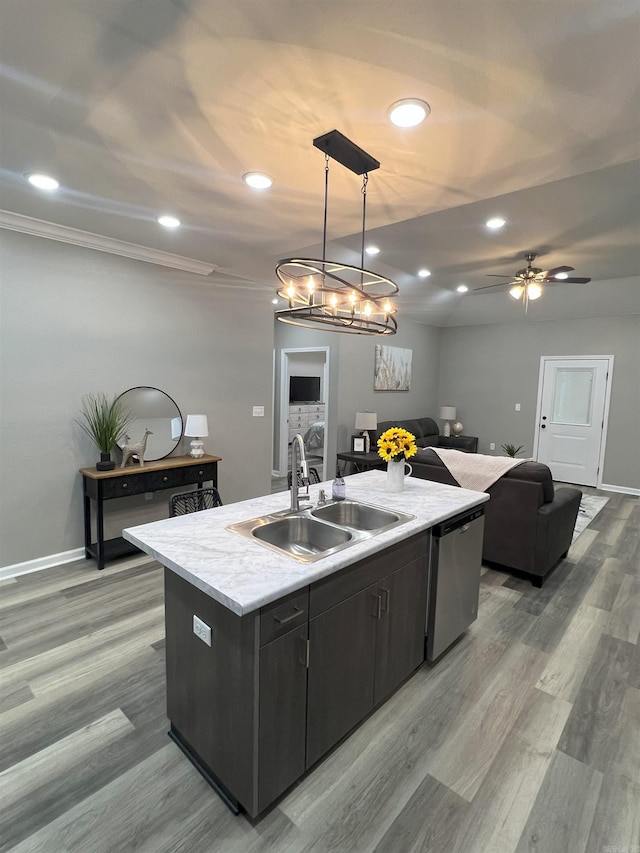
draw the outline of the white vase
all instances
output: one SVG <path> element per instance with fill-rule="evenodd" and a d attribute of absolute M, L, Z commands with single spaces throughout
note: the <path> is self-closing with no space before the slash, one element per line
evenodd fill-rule
<path fill-rule="evenodd" d="M 403 492 L 404 487 L 404 479 L 406 474 L 412 474 L 412 466 L 402 458 L 398 461 L 391 460 L 387 464 L 387 491 L 395 493 Z"/>

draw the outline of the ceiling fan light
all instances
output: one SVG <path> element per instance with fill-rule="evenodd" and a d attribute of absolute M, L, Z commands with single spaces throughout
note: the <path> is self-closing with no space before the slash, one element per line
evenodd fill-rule
<path fill-rule="evenodd" d="M 403 128 L 415 127 L 424 121 L 430 115 L 430 106 L 426 101 L 419 99 L 410 98 L 400 100 L 391 105 L 388 112 L 390 121 L 396 126 Z"/>
<path fill-rule="evenodd" d="M 542 294 L 542 288 L 539 284 L 535 283 L 531 283 L 527 285 L 527 296 L 529 300 L 534 300 L 539 298 Z"/>
<path fill-rule="evenodd" d="M 525 288 L 521 285 L 517 284 L 510 288 L 509 293 L 515 300 L 520 299 L 522 296 Z"/>
<path fill-rule="evenodd" d="M 563 280 L 568 278 L 568 273 L 564 272 L 559 272 L 553 277 L 558 280 Z"/>

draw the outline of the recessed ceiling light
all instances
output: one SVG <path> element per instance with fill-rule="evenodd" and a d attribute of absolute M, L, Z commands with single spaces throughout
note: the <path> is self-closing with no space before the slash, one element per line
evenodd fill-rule
<path fill-rule="evenodd" d="M 418 276 L 421 278 L 426 278 L 430 276 L 431 274 L 430 270 L 426 269 L 427 268 L 423 268 L 418 271 Z"/>
<path fill-rule="evenodd" d="M 366 247 L 365 252 L 369 255 L 375 255 L 379 253 L 380 251 L 379 247 L 378 247 L 374 245 L 369 245 L 371 246 Z"/>
<path fill-rule="evenodd" d="M 28 182 L 39 189 L 47 191 L 53 191 L 59 188 L 59 183 L 54 177 L 39 173 L 32 173 L 27 175 Z"/>
<path fill-rule="evenodd" d="M 560 272 L 556 274 L 555 274 L 554 278 L 559 280 L 563 280 L 568 278 L 568 273 L 566 272 Z"/>
<path fill-rule="evenodd" d="M 179 219 L 173 216 L 169 215 L 163 215 L 157 218 L 158 223 L 167 228 L 175 228 L 179 227 L 181 223 Z"/>
<path fill-rule="evenodd" d="M 468 292 L 469 288 L 466 284 L 461 284 L 456 287 L 457 292 L 462 293 Z"/>
<path fill-rule="evenodd" d="M 258 172 L 248 172 L 243 175 L 243 181 L 252 188 L 261 190 L 270 188 L 272 186 L 273 182 L 272 178 L 266 174 Z"/>
<path fill-rule="evenodd" d="M 277 298 L 275 298 L 271 300 L 271 301 L 273 305 L 277 305 L 279 301 Z"/>
<path fill-rule="evenodd" d="M 400 100 L 391 105 L 388 112 L 390 120 L 393 124 L 399 127 L 405 128 L 417 126 L 425 120 L 430 114 L 430 106 L 426 101 L 419 99 L 409 98 Z"/>
<path fill-rule="evenodd" d="M 506 220 L 500 217 L 495 217 L 490 219 L 485 223 L 487 228 L 493 230 L 497 230 L 502 228 L 506 224 Z"/>

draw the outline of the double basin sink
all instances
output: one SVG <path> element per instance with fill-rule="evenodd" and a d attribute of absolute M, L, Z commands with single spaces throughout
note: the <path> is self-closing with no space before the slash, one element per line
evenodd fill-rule
<path fill-rule="evenodd" d="M 410 514 L 385 509 L 356 500 L 342 500 L 293 511 L 278 512 L 230 525 L 227 529 L 240 534 L 280 553 L 286 554 L 301 562 L 313 562 L 415 518 Z"/>

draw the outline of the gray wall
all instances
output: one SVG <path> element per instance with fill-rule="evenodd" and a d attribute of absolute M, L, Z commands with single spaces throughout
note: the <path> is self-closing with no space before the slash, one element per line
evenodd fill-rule
<path fill-rule="evenodd" d="M 98 454 L 75 422 L 85 392 L 116 394 L 136 385 L 156 386 L 173 396 L 184 415 L 195 412 L 208 414 L 210 435 L 204 442 L 205 451 L 219 456 L 219 486 L 225 503 L 269 492 L 271 468 L 273 320 L 270 299 L 216 285 L 214 277 L 203 277 L 0 229 L 0 432 L 0 567 L 70 550 L 83 545 L 81 467 L 94 465 Z M 166 494 L 158 493 L 151 502 L 136 499 L 109 502 L 108 535 L 119 534 L 121 527 L 166 516 Z M 265 405 L 265 418 L 252 418 L 253 405 Z M 189 452 L 187 438 L 180 452 Z"/>
<path fill-rule="evenodd" d="M 615 355 L 603 484 L 640 490 L 640 453 L 638 449 L 640 430 L 640 314 L 626 316 L 564 321 L 529 322 L 513 325 L 491 325 L 443 329 L 440 368 L 440 397 L 452 401 L 465 428 L 465 434 L 479 435 L 481 453 L 501 453 L 500 444 L 508 442 L 524 446 L 526 455 L 532 455 L 540 362 L 540 356 Z M 490 441 L 496 442 L 496 451 L 489 451 Z M 521 412 L 515 412 L 515 405 L 520 402 Z"/>
<path fill-rule="evenodd" d="M 439 365 L 440 329 L 419 324 L 400 317 L 398 334 L 390 338 L 377 338 L 303 329 L 277 322 L 275 332 L 276 358 L 276 389 L 279 389 L 279 372 L 280 350 L 284 348 L 309 347 L 330 347 L 330 361 L 329 416 L 327 422 L 327 477 L 332 474 L 336 453 L 350 449 L 350 436 L 355 433 L 355 412 L 368 410 L 377 413 L 379 420 L 430 415 L 435 412 L 438 404 L 437 386 Z M 382 392 L 373 390 L 374 362 L 374 348 L 376 343 L 412 350 L 412 382 L 409 392 Z"/>

